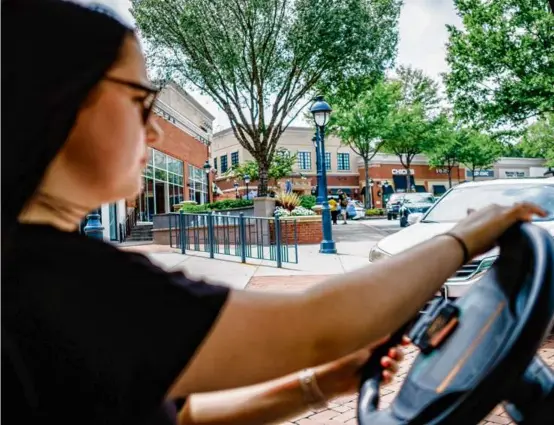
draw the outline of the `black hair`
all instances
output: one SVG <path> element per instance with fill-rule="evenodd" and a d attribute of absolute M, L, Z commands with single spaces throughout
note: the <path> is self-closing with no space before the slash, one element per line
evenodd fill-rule
<path fill-rule="evenodd" d="M 17 228 L 19 214 L 36 191 L 48 166 L 64 144 L 74 124 L 79 111 L 91 91 L 118 59 L 124 39 L 133 30 L 105 11 L 94 10 L 65 0 L 3 0 L 2 5 L 2 77 L 2 176 L 2 231 L 3 271 L 10 239 Z"/>

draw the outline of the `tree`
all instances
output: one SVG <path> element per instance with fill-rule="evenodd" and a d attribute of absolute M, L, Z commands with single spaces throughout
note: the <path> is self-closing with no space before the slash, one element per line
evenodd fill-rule
<path fill-rule="evenodd" d="M 411 185 L 411 164 L 415 156 L 431 149 L 431 145 L 435 137 L 436 126 L 443 122 L 435 117 L 439 103 L 438 86 L 436 82 L 421 71 L 406 67 L 399 67 L 395 80 L 400 84 L 402 96 L 400 100 L 389 116 L 389 123 L 386 136 L 382 138 L 384 142 L 382 149 L 397 156 L 403 166 L 407 171 L 407 189 L 409 192 Z"/>
<path fill-rule="evenodd" d="M 503 150 L 501 143 L 492 138 L 491 136 L 474 130 L 463 130 L 466 134 L 464 143 L 459 158 L 459 162 L 465 165 L 472 173 L 472 180 L 475 180 L 476 173 L 479 171 L 491 168 L 501 155 Z"/>
<path fill-rule="evenodd" d="M 526 156 L 544 158 L 546 159 L 546 165 L 549 167 L 554 167 L 554 114 L 548 114 L 530 126 L 529 126 L 523 137 L 520 147 Z"/>
<path fill-rule="evenodd" d="M 409 191 L 411 186 L 411 163 L 416 155 L 432 150 L 431 144 L 434 140 L 435 122 L 426 118 L 423 106 L 418 104 L 412 107 L 408 107 L 404 106 L 397 109 L 391 116 L 390 122 L 386 137 L 384 139 L 383 150 L 396 155 L 407 172 L 407 191 Z"/>
<path fill-rule="evenodd" d="M 463 119 L 473 121 L 484 128 L 500 127 L 504 125 L 522 125 L 528 118 L 554 111 L 554 18 L 546 0 L 455 0 L 456 8 L 463 21 L 464 29 L 459 29 L 452 25 L 448 25 L 449 39 L 447 46 L 447 60 L 450 70 L 444 77 L 448 96 L 453 103 L 457 114 Z"/>
<path fill-rule="evenodd" d="M 279 139 L 291 122 L 309 101 L 316 84 L 322 83 L 331 88 L 345 79 L 358 75 L 381 74 L 391 65 L 396 53 L 398 18 L 402 0 L 246 0 L 132 0 L 132 11 L 138 26 L 147 43 L 152 67 L 176 80 L 191 84 L 209 96 L 227 115 L 233 132 L 239 143 L 253 156 L 259 167 L 259 196 L 266 196 L 269 168 Z"/>
<path fill-rule="evenodd" d="M 432 168 L 441 168 L 447 170 L 449 185 L 450 189 L 452 186 L 452 171 L 454 167 L 459 165 L 467 138 L 468 132 L 462 128 L 458 128 L 455 124 L 446 117 L 442 117 L 442 121 L 435 130 L 434 139 L 427 154 L 429 159 L 429 163 Z"/>
<path fill-rule="evenodd" d="M 371 90 L 364 93 L 354 102 L 338 102 L 343 108 L 336 109 L 330 120 L 329 126 L 330 132 L 338 136 L 342 144 L 349 147 L 364 160 L 365 175 L 365 209 L 371 208 L 369 190 L 369 163 L 381 148 L 384 142 L 383 138 L 387 133 L 391 114 L 401 97 L 401 85 L 397 83 L 381 81 Z"/>
<path fill-rule="evenodd" d="M 278 180 L 291 174 L 293 167 L 297 160 L 297 155 L 290 155 L 290 152 L 283 148 L 278 148 L 273 158 L 268 171 L 268 178 L 273 180 L 276 186 Z M 224 175 L 231 176 L 244 180 L 244 176 L 248 175 L 251 180 L 255 181 L 259 180 L 259 164 L 254 160 L 250 160 L 240 164 L 236 165 L 230 168 Z"/>

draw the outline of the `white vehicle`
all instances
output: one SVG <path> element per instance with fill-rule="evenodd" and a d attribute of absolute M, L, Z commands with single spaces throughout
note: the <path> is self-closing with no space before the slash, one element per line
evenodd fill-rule
<path fill-rule="evenodd" d="M 539 205 L 549 213 L 548 218 L 537 218 L 534 223 L 549 230 L 554 238 L 554 177 L 549 178 L 509 179 L 501 179 L 489 181 L 464 183 L 446 192 L 423 216 L 417 217 L 417 222 L 402 230 L 383 239 L 370 251 L 369 258 L 370 262 L 376 262 L 383 258 L 397 254 L 450 229 L 460 220 L 466 216 L 468 209 L 479 209 L 493 203 L 501 205 L 511 205 L 517 202 L 528 201 Z M 489 269 L 496 259 L 498 251 L 494 249 L 489 252 L 474 259 L 459 269 L 445 284 L 443 288 L 443 295 L 452 298 L 457 298 L 463 295 L 470 286 L 481 278 L 485 271 Z"/>

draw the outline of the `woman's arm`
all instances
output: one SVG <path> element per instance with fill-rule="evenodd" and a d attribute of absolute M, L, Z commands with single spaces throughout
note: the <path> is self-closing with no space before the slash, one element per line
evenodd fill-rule
<path fill-rule="evenodd" d="M 463 251 L 458 241 L 450 236 L 439 236 L 398 255 L 353 272 L 335 277 L 302 293 L 271 293 L 251 291 L 233 291 L 219 318 L 182 375 L 170 391 L 171 396 L 181 397 L 187 394 L 246 386 L 265 381 L 338 358 L 393 332 L 413 317 L 463 262 Z M 532 205 L 522 204 L 510 208 L 492 206 L 477 212 L 451 230 L 464 240 L 471 256 L 488 251 L 501 234 L 518 220 L 530 220 L 534 213 L 544 216 L 545 212 Z"/>
<path fill-rule="evenodd" d="M 456 241 L 449 237 L 439 237 L 399 255 L 348 274 L 335 277 L 302 293 L 272 293 L 252 291 L 233 291 L 216 324 L 171 392 L 172 396 L 181 397 L 187 394 L 245 386 L 287 375 L 293 371 L 328 362 L 369 344 L 391 333 L 415 315 L 423 304 L 431 298 L 444 282 L 462 263 L 462 252 Z"/>
<path fill-rule="evenodd" d="M 243 388 L 212 393 L 194 394 L 188 398 L 187 402 L 179 415 L 179 425 L 193 424 L 198 425 L 207 425 L 214 424 L 251 425 L 280 423 L 309 409 L 299 382 L 298 374 L 291 375 L 261 384 Z M 355 391 L 359 384 L 359 369 L 368 360 L 370 349 L 362 349 L 357 352 L 327 364 L 317 367 L 314 371 L 318 386 L 327 399 L 332 398 Z M 398 370 L 398 362 L 402 360 L 403 356 L 402 350 L 395 348 L 382 360 L 382 364 L 388 365 L 383 374 L 384 382 L 389 382 Z"/>

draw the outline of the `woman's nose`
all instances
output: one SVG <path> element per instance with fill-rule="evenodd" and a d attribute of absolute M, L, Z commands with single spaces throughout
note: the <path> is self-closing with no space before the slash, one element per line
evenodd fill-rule
<path fill-rule="evenodd" d="M 155 118 L 151 118 L 148 123 L 146 127 L 146 141 L 149 147 L 150 146 L 154 145 L 160 142 L 163 138 L 163 131 L 159 125 L 156 121 Z"/>

